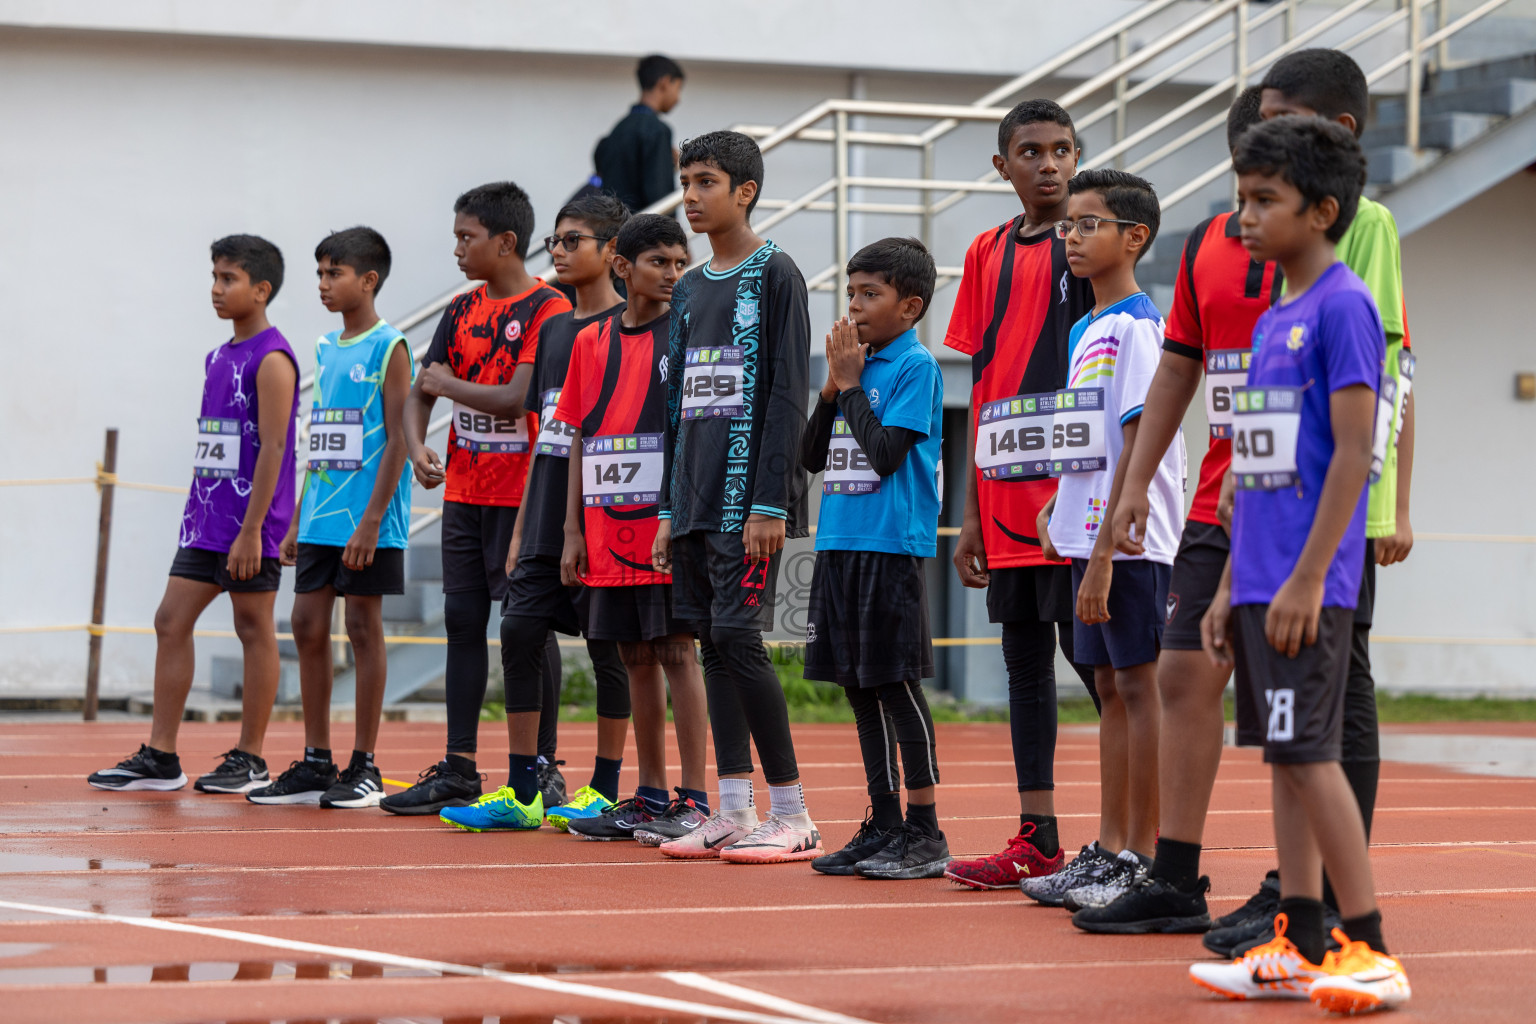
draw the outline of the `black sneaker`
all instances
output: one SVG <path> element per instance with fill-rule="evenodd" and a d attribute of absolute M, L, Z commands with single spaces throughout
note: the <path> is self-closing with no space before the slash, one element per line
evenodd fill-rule
<path fill-rule="evenodd" d="M 616 804 L 598 817 L 571 819 L 569 823 L 569 833 L 586 839 L 603 841 L 633 840 L 636 828 L 651 823 L 656 817 L 648 811 L 640 797 L 633 797 Z"/>
<path fill-rule="evenodd" d="M 141 745 L 138 751 L 112 768 L 88 775 L 88 784 L 96 789 L 120 791 L 136 790 L 169 791 L 179 790 L 187 784 L 187 778 L 180 767 L 179 758 L 175 758 L 166 765 L 158 761 L 147 745 Z"/>
<path fill-rule="evenodd" d="M 364 762 L 354 760 L 339 776 L 320 798 L 320 806 L 324 808 L 361 808 L 378 806 L 382 796 L 382 778 L 377 768 Z"/>
<path fill-rule="evenodd" d="M 840 876 L 850 876 L 855 874 L 855 865 L 878 852 L 891 842 L 899 828 L 886 830 L 878 828 L 874 823 L 871 807 L 856 833 L 842 849 L 812 860 L 809 866 L 821 873 Z"/>
<path fill-rule="evenodd" d="M 1234 959 L 1233 950 L 1259 936 L 1273 934 L 1273 920 L 1279 906 L 1280 888 L 1278 872 L 1272 871 L 1267 874 L 1258 891 L 1239 908 L 1214 920 L 1202 941 L 1207 949 L 1225 959 Z"/>
<path fill-rule="evenodd" d="M 1167 881 L 1149 875 L 1136 882 L 1128 891 L 1110 903 L 1100 907 L 1086 907 L 1073 914 L 1072 923 L 1081 930 L 1097 934 L 1196 933 L 1206 931 L 1211 923 L 1205 897 L 1210 888 L 1209 878 L 1202 876 L 1191 891 L 1180 890 Z"/>
<path fill-rule="evenodd" d="M 1239 959 L 1250 950 L 1275 939 L 1274 920 L 1270 919 L 1265 925 L 1262 931 L 1236 944 L 1233 948 L 1232 959 Z M 1341 921 L 1338 912 L 1331 908 L 1325 906 L 1324 921 L 1324 932 L 1327 951 L 1337 952 L 1342 948 L 1333 935 L 1334 930 L 1341 928 Z"/>
<path fill-rule="evenodd" d="M 327 762 L 320 768 L 317 763 L 298 759 L 274 781 L 264 787 L 246 793 L 247 801 L 265 805 L 304 804 L 318 804 L 321 798 L 336 781 L 337 773 L 334 764 Z"/>
<path fill-rule="evenodd" d="M 483 774 L 463 775 L 445 760 L 421 772 L 416 783 L 404 791 L 382 798 L 378 804 L 381 809 L 399 815 L 436 815 L 445 807 L 469 806 L 483 795 L 482 788 Z"/>
<path fill-rule="evenodd" d="M 221 764 L 213 771 L 199 777 L 193 785 L 196 790 L 209 793 L 242 794 L 267 785 L 270 779 L 266 763 L 262 758 L 235 748 L 225 753 Z"/>
<path fill-rule="evenodd" d="M 876 853 L 854 865 L 854 873 L 867 878 L 898 880 L 942 877 L 952 857 L 943 832 L 934 837 L 905 823 L 894 831 L 893 837 Z"/>
<path fill-rule="evenodd" d="M 537 786 L 544 799 L 544 807 L 549 808 L 561 806 L 567 801 L 566 781 L 558 766 L 566 764 L 563 760 L 547 760 L 541 757 L 537 766 Z"/>
<path fill-rule="evenodd" d="M 682 837 L 694 831 L 709 819 L 710 815 L 700 809 L 681 787 L 674 787 L 675 797 L 661 815 L 635 829 L 633 835 L 637 841 L 646 846 L 659 846 L 664 842 Z"/>

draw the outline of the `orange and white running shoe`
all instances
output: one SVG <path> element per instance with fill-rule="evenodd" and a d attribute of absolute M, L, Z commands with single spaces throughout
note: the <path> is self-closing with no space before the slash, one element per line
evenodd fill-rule
<path fill-rule="evenodd" d="M 819 832 L 806 813 L 792 815 L 794 821 L 771 814 L 747 835 L 734 844 L 721 848 L 720 859 L 734 863 L 763 864 L 810 860 L 820 856 L 824 853 Z"/>
<path fill-rule="evenodd" d="M 1307 999 L 1313 982 L 1325 974 L 1324 967 L 1308 962 L 1285 934 L 1288 916 L 1281 912 L 1275 916 L 1275 938 L 1246 952 L 1243 956 L 1227 963 L 1199 963 L 1191 965 L 1189 972 L 1194 984 L 1232 1000 L 1269 999 Z"/>
<path fill-rule="evenodd" d="M 758 824 L 755 810 L 749 807 L 741 810 L 717 811 L 702 824 L 688 834 L 662 842 L 659 848 L 665 856 L 682 859 L 720 858 L 722 849 L 748 836 Z"/>
<path fill-rule="evenodd" d="M 1330 1012 L 1350 1015 L 1400 1007 L 1411 998 L 1411 989 L 1401 963 L 1394 957 L 1375 951 L 1366 942 L 1352 942 L 1340 929 L 1334 929 L 1333 935 L 1341 944 L 1340 952 L 1330 952 L 1325 956 L 1323 966 L 1324 976 L 1312 983 L 1309 996 L 1316 1006 Z"/>

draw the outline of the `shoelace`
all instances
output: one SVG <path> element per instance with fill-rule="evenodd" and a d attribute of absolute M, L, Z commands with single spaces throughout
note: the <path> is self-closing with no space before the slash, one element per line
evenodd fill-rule
<path fill-rule="evenodd" d="M 565 760 L 557 760 L 555 761 L 540 763 L 537 768 L 537 785 L 542 790 L 547 784 L 551 777 L 558 772 L 558 767 L 566 764 Z"/>
<path fill-rule="evenodd" d="M 1384 955 L 1376 953 L 1367 942 L 1350 940 L 1342 930 L 1335 928 L 1332 932 L 1333 936 L 1342 946 L 1338 952 L 1329 951 L 1324 958 L 1323 969 L 1332 974 L 1353 974 L 1361 972 L 1381 970 L 1384 966 L 1381 961 Z"/>
<path fill-rule="evenodd" d="M 355 786 L 368 773 L 369 769 L 366 765 L 350 764 L 341 772 L 337 781 L 341 784 Z"/>
<path fill-rule="evenodd" d="M 616 818 L 628 813 L 644 809 L 642 800 L 637 797 L 632 797 L 615 804 L 602 815 L 606 818 Z"/>
<path fill-rule="evenodd" d="M 1304 960 L 1296 946 L 1285 935 L 1288 925 L 1288 915 L 1280 913 L 1275 916 L 1275 937 L 1269 941 L 1246 952 L 1239 961 L 1256 972 L 1264 962 L 1287 956 L 1294 956 L 1298 959 Z"/>
<path fill-rule="evenodd" d="M 788 824 L 771 815 L 765 819 L 742 840 L 743 843 L 754 842 L 763 842 L 789 829 Z"/>
<path fill-rule="evenodd" d="M 148 765 L 152 766 L 156 763 L 146 743 L 141 745 L 137 752 L 129 757 L 119 762 L 116 767 L 120 769 L 136 770 L 141 765 Z"/>

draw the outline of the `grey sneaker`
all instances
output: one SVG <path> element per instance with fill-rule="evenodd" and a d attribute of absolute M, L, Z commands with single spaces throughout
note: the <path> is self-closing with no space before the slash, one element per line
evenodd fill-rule
<path fill-rule="evenodd" d="M 710 818 L 700 810 L 693 800 L 685 796 L 684 791 L 679 787 L 675 787 L 676 796 L 661 816 L 635 829 L 633 834 L 636 841 L 643 845 L 656 847 L 663 843 L 692 833 Z"/>
<path fill-rule="evenodd" d="M 1063 907 L 1074 912 L 1089 907 L 1103 907 L 1114 901 L 1129 890 L 1136 882 L 1147 875 L 1150 865 L 1131 850 L 1123 850 L 1100 878 L 1069 890 L 1063 898 Z"/>
<path fill-rule="evenodd" d="M 1036 877 L 1027 877 L 1020 881 L 1020 888 L 1023 893 L 1042 905 L 1061 908 L 1066 893 L 1076 887 L 1097 879 L 1112 866 L 1114 859 L 1099 847 L 1095 841 L 1083 847 L 1078 856 L 1054 874 Z"/>

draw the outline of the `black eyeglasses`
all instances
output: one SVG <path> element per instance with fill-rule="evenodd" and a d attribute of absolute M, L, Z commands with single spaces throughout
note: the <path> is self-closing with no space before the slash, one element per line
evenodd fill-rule
<path fill-rule="evenodd" d="M 606 242 L 610 236 L 598 236 L 571 231 L 562 236 L 552 235 L 547 237 L 543 240 L 546 251 L 551 255 L 555 253 L 557 246 L 563 246 L 566 252 L 574 252 L 579 248 L 581 239 L 593 239 L 601 244 Z"/>
<path fill-rule="evenodd" d="M 1135 225 L 1142 222 L 1127 220 L 1086 216 L 1075 221 L 1067 220 L 1062 220 L 1055 222 L 1054 226 L 1056 237 L 1060 239 L 1066 239 L 1075 227 L 1083 238 L 1093 237 L 1101 223 Z"/>

